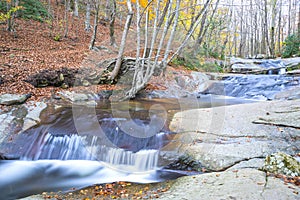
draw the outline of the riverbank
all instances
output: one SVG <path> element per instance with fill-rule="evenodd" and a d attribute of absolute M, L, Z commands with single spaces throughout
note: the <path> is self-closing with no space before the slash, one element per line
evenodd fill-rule
<path fill-rule="evenodd" d="M 97 186 L 65 194 L 57 193 L 46 193 L 24 199 L 104 199 L 121 198 L 139 199 L 146 198 L 173 199 L 195 199 L 199 197 L 206 199 L 216 198 L 229 199 L 267 199 L 271 198 L 290 199 L 300 199 L 299 175 L 293 178 L 284 174 L 280 175 L 263 170 L 266 164 L 265 158 L 269 155 L 279 152 L 283 152 L 293 156 L 299 160 L 300 146 L 299 108 L 300 100 L 287 100 L 283 101 L 275 100 L 274 101 L 210 108 L 193 109 L 176 113 L 170 125 L 170 129 L 178 133 L 175 139 L 178 143 L 164 147 L 165 153 L 176 150 L 178 155 L 188 155 L 191 159 L 201 163 L 201 170 L 205 172 L 213 171 L 212 173 L 208 173 L 180 178 L 174 181 L 158 184 L 125 186 L 128 196 L 117 195 L 114 193 L 106 194 Z M 116 183 L 113 188 L 123 187 Z"/>

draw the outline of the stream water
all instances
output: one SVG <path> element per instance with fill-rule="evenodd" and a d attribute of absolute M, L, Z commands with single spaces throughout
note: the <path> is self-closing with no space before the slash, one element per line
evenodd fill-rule
<path fill-rule="evenodd" d="M 63 106 L 56 111 L 48 114 L 48 118 L 42 120 L 41 124 L 13 137 L 11 141 L 4 143 L 0 145 L 0 152 L 4 152 L 6 157 L 14 160 L 0 160 L 0 199 L 15 199 L 47 191 L 65 191 L 81 188 L 95 184 L 123 181 L 142 183 L 150 183 L 163 181 L 180 177 L 189 173 L 187 172 L 167 169 L 163 168 L 166 163 L 160 153 L 167 145 L 177 142 L 174 138 L 175 134 L 168 129 L 170 121 L 175 113 L 181 111 L 189 109 L 214 107 L 235 104 L 255 102 L 262 91 L 271 95 L 299 84 L 296 79 L 284 78 L 277 78 L 275 81 L 273 76 L 264 76 L 273 78 L 267 79 L 257 79 L 242 77 L 229 78 L 225 80 L 226 84 L 218 83 L 205 94 L 201 94 L 201 98 L 165 99 L 158 99 L 118 102 L 98 101 L 96 106 Z M 220 91 L 219 87 L 223 87 L 222 95 L 215 91 Z M 226 95 L 234 97 L 224 97 L 224 90 Z"/>

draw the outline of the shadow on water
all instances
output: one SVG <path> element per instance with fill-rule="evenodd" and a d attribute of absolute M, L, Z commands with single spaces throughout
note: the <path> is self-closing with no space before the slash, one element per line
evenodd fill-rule
<path fill-rule="evenodd" d="M 170 121 L 176 112 L 189 109 L 202 108 L 253 102 L 238 99 L 207 95 L 203 95 L 200 99 L 195 98 L 175 99 L 156 99 L 114 103 L 108 102 L 98 102 L 94 115 L 86 111 L 91 108 L 86 106 L 71 107 L 63 106 L 58 111 L 46 113 L 48 117 L 43 119 L 39 126 L 34 127 L 20 134 L 14 136 L 13 140 L 1 145 L 0 151 L 9 157 L 17 159 L 13 161 L 4 160 L 0 162 L 0 174 L 1 178 L 0 185 L 0 199 L 13 199 L 48 191 L 66 191 L 72 188 L 80 188 L 95 184 L 122 181 L 141 183 L 153 183 L 173 179 L 189 174 L 188 172 L 164 169 L 160 161 L 160 150 L 170 143 L 174 142 L 174 133 L 168 129 Z M 74 117 L 74 109 L 79 114 Z M 139 132 L 143 137 L 139 137 L 135 132 Z"/>

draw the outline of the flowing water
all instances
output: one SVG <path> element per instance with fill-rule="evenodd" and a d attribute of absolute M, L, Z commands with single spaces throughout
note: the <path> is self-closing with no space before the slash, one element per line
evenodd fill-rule
<path fill-rule="evenodd" d="M 13 137 L 11 141 L 1 144 L 0 152 L 15 160 L 0 160 L 0 199 L 13 199 L 48 191 L 67 191 L 73 188 L 77 189 L 96 184 L 123 181 L 142 183 L 150 183 L 163 181 L 176 178 L 187 174 L 186 172 L 164 169 L 165 162 L 160 154 L 164 147 L 174 142 L 176 133 L 171 132 L 168 128 L 173 115 L 177 112 L 189 109 L 214 107 L 219 106 L 255 102 L 257 96 L 264 92 L 273 96 L 279 91 L 297 85 L 295 79 L 264 76 L 269 77 L 265 83 L 257 77 L 245 76 L 229 78 L 211 88 L 208 95 L 201 94 L 201 98 L 165 99 L 159 99 L 119 102 L 98 101 L 96 108 L 90 105 L 69 107 L 63 106 L 57 110 L 47 114 L 47 118 L 43 118 L 41 124 Z M 226 95 L 234 97 L 224 97 L 224 91 Z M 215 91 L 223 91 L 221 94 Z"/>
<path fill-rule="evenodd" d="M 226 78 L 222 81 L 217 82 L 210 88 L 204 93 L 207 93 L 217 95 L 222 95 L 235 97 L 240 98 L 258 100 L 273 100 L 275 96 L 278 92 L 284 91 L 294 87 L 300 85 L 300 77 L 287 76 L 277 75 L 239 75 L 235 76 L 231 76 Z"/>

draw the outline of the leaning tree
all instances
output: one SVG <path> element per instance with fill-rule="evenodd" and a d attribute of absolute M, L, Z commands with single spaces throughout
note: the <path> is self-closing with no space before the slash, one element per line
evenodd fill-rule
<path fill-rule="evenodd" d="M 109 75 L 110 80 L 115 80 L 120 71 L 122 64 L 126 63 L 123 56 L 125 50 L 127 37 L 131 27 L 135 26 L 136 41 L 134 43 L 136 51 L 136 55 L 134 67 L 134 74 L 132 80 L 132 85 L 125 95 L 125 99 L 134 98 L 137 93 L 138 92 L 146 87 L 151 77 L 155 74 L 163 74 L 168 64 L 175 56 L 180 54 L 197 28 L 198 30 L 201 25 L 202 17 L 212 2 L 212 0 L 207 0 L 198 6 L 195 19 L 189 26 L 187 31 L 182 31 L 179 27 L 179 23 L 184 16 L 186 8 L 182 7 L 182 3 L 181 0 L 155 0 L 149 1 L 141 0 L 137 1 L 127 0 L 126 3 L 128 11 L 120 44 L 118 56 L 116 60 L 114 68 Z"/>

